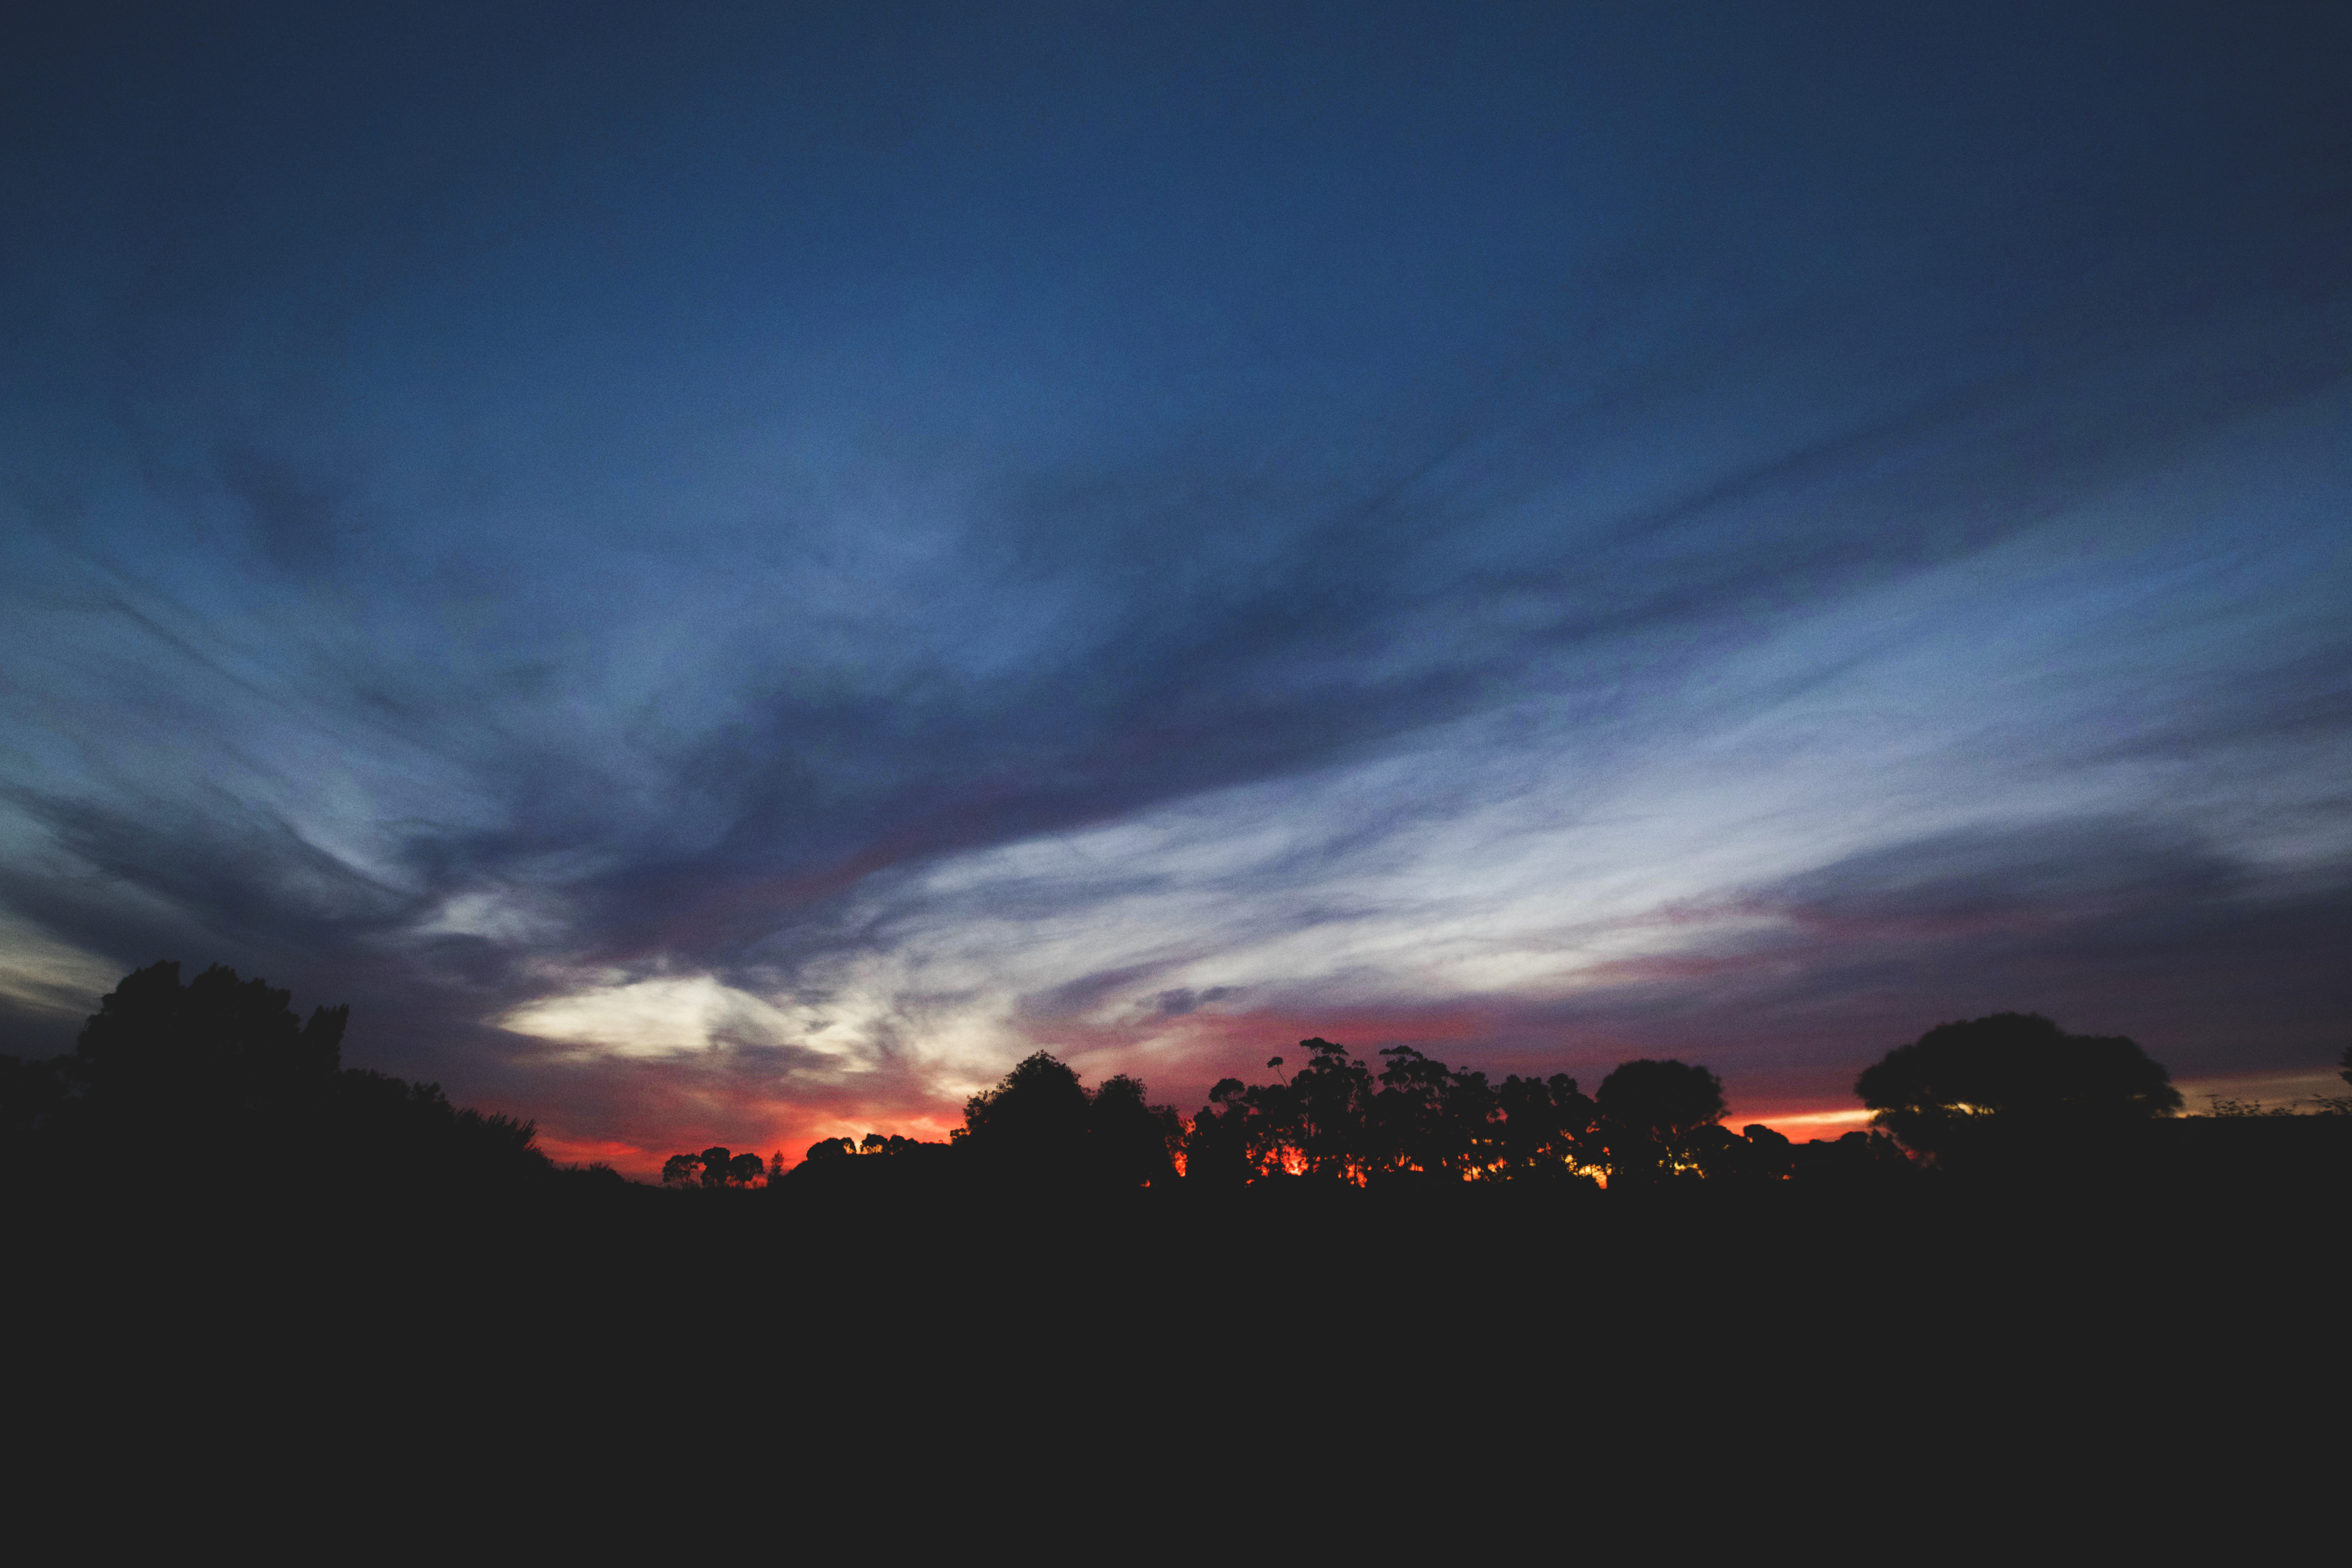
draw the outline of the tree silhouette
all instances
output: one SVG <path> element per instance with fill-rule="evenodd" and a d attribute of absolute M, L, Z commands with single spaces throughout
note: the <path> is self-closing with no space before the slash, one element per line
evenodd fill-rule
<path fill-rule="evenodd" d="M 90 1180 L 119 1186 L 158 1160 L 257 1180 L 277 1191 L 350 1184 L 470 1183 L 545 1174 L 551 1167 L 536 1147 L 533 1123 L 453 1106 L 436 1084 L 416 1084 L 339 1064 L 349 1009 L 320 1006 L 304 1021 L 289 1008 L 290 994 L 215 964 L 183 985 L 178 963 L 166 961 L 128 973 L 87 1021 L 71 1055 L 37 1063 L 9 1062 L 0 1073 L 0 1135 L 28 1167 L 85 1172 Z"/>
<path fill-rule="evenodd" d="M 698 1184 L 706 1188 L 749 1186 L 760 1181 L 766 1173 L 767 1164 L 755 1153 L 735 1154 L 725 1146 L 712 1146 L 697 1154 L 682 1153 L 670 1156 L 662 1168 L 664 1184 L 685 1186 Z"/>
<path fill-rule="evenodd" d="M 1192 1124 L 1185 1144 L 1187 1179 L 1228 1185 L 1280 1173 L 1307 1174 L 1360 1184 L 1407 1176 L 1458 1180 L 1527 1176 L 1582 1181 L 1596 1107 L 1567 1075 L 1490 1083 L 1484 1073 L 1448 1066 L 1411 1047 L 1386 1047 L 1378 1077 L 1339 1044 L 1314 1037 L 1298 1043 L 1308 1063 L 1288 1081 L 1251 1087 L 1235 1079 L 1221 1079 Z"/>
<path fill-rule="evenodd" d="M 133 972 L 101 999 L 100 1011 L 88 1020 L 62 1072 L 89 1108 L 118 1121 L 213 1120 L 294 1111 L 326 1093 L 340 1068 L 340 1046 L 348 1020 L 348 1006 L 316 1008 L 306 1024 L 289 1009 L 290 992 L 272 989 L 260 978 L 242 982 L 235 971 L 215 964 L 183 987 L 177 962 L 162 962 Z"/>
<path fill-rule="evenodd" d="M 1244 1184 L 1261 1173 L 1254 1153 L 1248 1087 L 1236 1078 L 1220 1079 L 1210 1090 L 1209 1101 L 1193 1119 L 1184 1142 L 1186 1181 L 1210 1186 L 1234 1186 Z"/>
<path fill-rule="evenodd" d="M 1123 1187 L 1154 1184 L 1172 1180 L 1176 1173 L 1174 1156 L 1181 1147 L 1182 1126 L 1175 1112 L 1167 1107 L 1147 1104 L 1145 1082 L 1129 1075 L 1118 1075 L 1106 1081 L 1091 1097 L 1088 1134 L 1093 1174 L 1108 1184 Z"/>
<path fill-rule="evenodd" d="M 1612 1180 L 1639 1182 L 1658 1179 L 1683 1163 L 1704 1169 L 1700 1155 L 1710 1150 L 1722 1153 L 1721 1140 L 1696 1141 L 1699 1130 L 1714 1126 L 1727 1108 L 1721 1082 L 1709 1069 L 1672 1059 L 1643 1059 L 1620 1064 L 1601 1083 L 1595 1098 L 1601 1122 L 1600 1134 Z"/>
<path fill-rule="evenodd" d="M 1720 1079 L 1707 1068 L 1674 1060 L 1638 1059 L 1619 1065 L 1602 1082 L 1596 1096 L 1599 1110 L 1614 1123 L 1664 1139 L 1686 1135 L 1698 1127 L 1717 1121 L 1727 1109 Z"/>
<path fill-rule="evenodd" d="M 1308 1053 L 1307 1063 L 1289 1080 L 1287 1100 L 1277 1095 L 1267 1102 L 1280 1124 L 1281 1157 L 1295 1155 L 1300 1173 L 1343 1178 L 1360 1168 L 1372 1152 L 1366 1133 L 1374 1116 L 1375 1081 L 1367 1065 L 1350 1056 L 1346 1047 L 1317 1037 L 1300 1041 L 1298 1048 Z"/>
<path fill-rule="evenodd" d="M 1181 1121 L 1170 1108 L 1147 1104 L 1145 1083 L 1130 1076 L 1118 1075 L 1092 1092 L 1082 1085 L 1075 1069 L 1040 1050 L 1017 1064 L 997 1086 L 970 1097 L 958 1146 L 967 1159 L 987 1172 L 1034 1181 L 1138 1186 L 1172 1179 L 1182 1134 Z"/>
<path fill-rule="evenodd" d="M 1896 1047 L 1858 1077 L 1854 1090 L 1882 1126 L 1913 1150 L 1946 1163 L 1997 1149 L 2041 1143 L 2168 1114 L 2182 1103 L 2165 1069 L 2128 1037 L 2074 1036 L 2040 1015 L 2005 1013 L 1936 1026 L 1910 1045 Z"/>
<path fill-rule="evenodd" d="M 1089 1109 L 1088 1098 L 1075 1071 L 1042 1049 L 1016 1064 L 995 1087 L 971 1096 L 965 1107 L 965 1147 L 971 1157 L 1001 1172 L 1040 1178 L 1074 1172 L 1084 1159 Z"/>
<path fill-rule="evenodd" d="M 1501 1118 L 1499 1166 L 1503 1173 L 1516 1179 L 1571 1176 L 1584 1161 L 1583 1141 L 1599 1111 L 1593 1100 L 1580 1093 L 1575 1079 L 1560 1073 L 1544 1080 L 1508 1076 L 1495 1092 Z"/>

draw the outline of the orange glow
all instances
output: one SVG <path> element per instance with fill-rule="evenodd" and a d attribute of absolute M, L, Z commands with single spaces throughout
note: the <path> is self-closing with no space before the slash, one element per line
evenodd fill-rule
<path fill-rule="evenodd" d="M 557 1164 L 579 1164 L 605 1163 L 627 1173 L 649 1164 L 656 1170 L 666 1155 L 656 1155 L 635 1144 L 613 1139 L 570 1138 L 542 1131 L 538 1136 L 538 1144 Z"/>
<path fill-rule="evenodd" d="M 1736 1131 L 1748 1124 L 1761 1124 L 1800 1144 L 1814 1140 L 1833 1141 L 1853 1131 L 1867 1131 L 1873 1112 L 1859 1107 L 1810 1110 L 1783 1112 L 1731 1114 L 1723 1119 L 1724 1125 Z"/>

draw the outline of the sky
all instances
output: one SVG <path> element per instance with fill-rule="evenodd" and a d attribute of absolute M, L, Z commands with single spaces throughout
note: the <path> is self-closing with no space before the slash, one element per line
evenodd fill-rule
<path fill-rule="evenodd" d="M 551 1152 L 641 1173 L 703 1143 L 793 1152 L 838 1132 L 944 1135 L 968 1095 L 1040 1047 L 1185 1110 L 1308 1035 L 1585 1082 L 1640 1055 L 1707 1064 L 1745 1121 L 1834 1134 L 1860 1122 L 1853 1074 L 1937 1023 L 2011 1008 L 2138 1040 L 2193 1091 L 2317 1092 L 2352 1028 L 2352 23 L 2320 5 L 649 5 L 47 6 L 0 68 L 0 1050 L 50 1055 L 129 968 L 222 963 L 353 1014 L 344 1058 L 537 1120 Z"/>

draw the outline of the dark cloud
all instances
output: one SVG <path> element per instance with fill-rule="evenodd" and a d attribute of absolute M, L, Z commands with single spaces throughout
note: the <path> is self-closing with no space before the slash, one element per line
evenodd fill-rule
<path fill-rule="evenodd" d="M 1162 1017 L 1177 1017 L 1191 1015 L 1202 1006 L 1240 994 L 1242 988 L 1228 986 L 1213 986 L 1196 990 L 1180 987 L 1160 992 L 1154 999 L 1156 1016 Z"/>

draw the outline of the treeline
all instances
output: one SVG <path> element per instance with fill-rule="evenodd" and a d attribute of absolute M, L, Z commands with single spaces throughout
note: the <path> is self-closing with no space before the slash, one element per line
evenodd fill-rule
<path fill-rule="evenodd" d="M 290 1009 L 290 994 L 215 964 L 183 984 L 177 963 L 164 961 L 132 973 L 101 1001 L 69 1055 L 33 1062 L 0 1056 L 0 1160 L 17 1180 L 81 1187 L 133 1186 L 152 1191 L 193 1179 L 226 1179 L 268 1188 L 468 1186 L 546 1176 L 554 1167 L 537 1145 L 535 1123 L 453 1105 L 437 1084 L 417 1083 L 340 1063 L 348 1007 L 318 1008 L 304 1021 Z"/>
<path fill-rule="evenodd" d="M 1760 1123 L 1736 1133 L 1719 1124 L 1727 1105 L 1720 1079 L 1705 1068 L 1666 1059 L 1622 1063 L 1589 1098 L 1568 1075 L 1490 1081 L 1484 1072 L 1452 1067 L 1408 1046 L 1381 1050 L 1378 1070 L 1339 1044 L 1317 1037 L 1300 1042 L 1296 1070 L 1280 1056 L 1267 1062 L 1273 1083 L 1223 1079 L 1189 1123 L 1171 1106 L 1148 1104 L 1144 1083 L 1123 1074 L 1089 1091 L 1069 1066 L 1039 1051 L 966 1104 L 964 1123 L 944 1144 L 869 1133 L 861 1141 L 825 1139 L 812 1146 L 793 1176 L 812 1184 L 845 1179 L 852 1161 L 919 1164 L 930 1172 L 1129 1187 L 1183 1182 L 1192 1188 L 1232 1188 L 1289 1176 L 1362 1187 L 1472 1182 L 1624 1187 L 1682 1181 L 1777 1181 L 1796 1176 L 1900 1179 L 1911 1165 L 1891 1136 L 1862 1131 L 1800 1145 Z M 666 1176 L 681 1182 L 726 1168 L 719 1150 L 675 1158 Z M 730 1173 L 704 1184 L 747 1184 Z"/>
<path fill-rule="evenodd" d="M 1123 1075 L 1089 1092 L 1068 1066 L 1041 1051 L 966 1105 L 965 1125 L 942 1144 L 879 1134 L 820 1141 L 799 1169 L 831 1182 L 850 1159 L 883 1158 L 941 1173 L 1048 1175 L 1080 1184 L 1234 1188 L 1297 1177 L 1360 1187 L 1500 1182 L 1631 1188 L 1699 1184 L 1903 1182 L 1923 1172 L 2046 1175 L 2105 1164 L 2147 1171 L 2150 1160 L 2199 1164 L 2216 1176 L 2300 1149 L 2318 1162 L 2341 1161 L 2352 1125 L 2352 1096 L 2319 1100 L 2315 1109 L 2344 1124 L 2251 1131 L 2215 1125 L 2243 1117 L 2233 1104 L 2207 1118 L 2174 1119 L 2182 1102 L 2165 1068 L 2128 1037 L 2073 1035 L 2041 1016 L 2007 1013 L 1937 1026 L 1862 1072 L 1854 1089 L 1876 1126 L 1800 1145 L 1761 1123 L 1730 1131 L 1722 1081 L 1708 1068 L 1671 1059 L 1622 1062 L 1587 1097 L 1570 1076 L 1490 1078 L 1402 1046 L 1380 1050 L 1378 1069 L 1334 1041 L 1305 1039 L 1297 1066 L 1271 1058 L 1272 1083 L 1223 1079 L 1191 1121 L 1147 1101 L 1142 1082 Z M 739 1167 L 708 1184 L 746 1184 L 757 1170 Z M 688 1155 L 672 1168 L 689 1175 Z"/>
<path fill-rule="evenodd" d="M 1061 1187 L 1101 1193 L 1175 1186 L 1200 1194 L 1290 1182 L 1362 1189 L 1538 1187 L 1558 1190 L 1904 1184 L 1925 1173 L 2129 1167 L 2147 1180 L 2168 1165 L 2221 1180 L 2257 1166 L 2298 1181 L 2352 1163 L 2352 1095 L 2321 1101 L 2324 1117 L 2176 1116 L 2181 1101 L 2165 1069 L 2127 1037 L 2071 1035 L 2045 1017 L 2011 1013 L 1937 1026 L 1863 1071 L 1855 1088 L 1875 1128 L 1798 1145 L 1763 1124 L 1730 1131 L 1722 1080 L 1703 1066 L 1648 1058 L 1619 1064 L 1589 1097 L 1570 1076 L 1490 1078 L 1400 1045 L 1377 1052 L 1377 1067 L 1326 1038 L 1300 1041 L 1297 1059 L 1270 1058 L 1271 1081 L 1221 1080 L 1192 1118 L 1150 1100 L 1143 1081 L 1124 1074 L 1089 1089 L 1068 1065 L 1041 1050 L 965 1104 L 963 1124 L 943 1143 L 880 1133 L 818 1141 L 797 1166 L 716 1145 L 667 1162 L 666 1186 L 802 1192 Z M 0 1056 L 0 1172 L 52 1187 L 160 1186 L 167 1176 L 245 1183 L 262 1189 L 514 1185 L 556 1175 L 529 1121 L 454 1106 L 438 1087 L 341 1066 L 347 1008 L 320 1008 L 299 1019 L 287 993 L 215 965 L 183 984 L 176 963 L 161 963 L 130 973 L 88 1021 L 71 1055 L 30 1063 Z M 611 1190 L 625 1185 L 607 1166 L 575 1173 Z"/>

